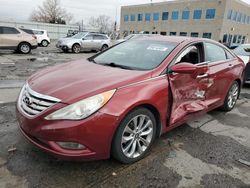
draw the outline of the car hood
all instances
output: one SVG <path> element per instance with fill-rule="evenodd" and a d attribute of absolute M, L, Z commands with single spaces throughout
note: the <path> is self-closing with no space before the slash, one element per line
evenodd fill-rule
<path fill-rule="evenodd" d="M 128 70 L 100 65 L 90 62 L 86 60 L 80 60 L 73 62 L 55 66 L 40 71 L 35 74 L 28 79 L 28 83 L 33 90 L 39 93 L 47 95 L 58 98 L 63 102 L 68 104 L 73 103 L 80 100 L 100 93 L 106 91 L 119 88 L 120 87 L 146 79 L 151 77 L 151 71 L 144 71 Z"/>

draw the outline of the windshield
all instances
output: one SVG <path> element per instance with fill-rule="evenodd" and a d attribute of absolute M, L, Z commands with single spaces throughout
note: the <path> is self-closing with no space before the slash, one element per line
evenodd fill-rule
<path fill-rule="evenodd" d="M 79 39 L 83 38 L 87 33 L 88 32 L 81 32 L 79 33 L 75 34 L 77 35 L 72 36 L 72 38 Z"/>
<path fill-rule="evenodd" d="M 238 55 L 245 56 L 250 56 L 250 45 L 242 45 L 238 47 L 233 51 Z"/>
<path fill-rule="evenodd" d="M 140 40 L 134 40 L 124 43 L 120 44 L 114 47 L 99 55 L 93 59 L 95 63 L 100 64 L 106 65 L 111 63 L 114 64 L 126 67 L 130 67 L 130 69 L 141 70 L 150 70 L 155 68 L 161 64 L 161 63 L 170 53 L 177 45 L 177 43 L 173 43 L 157 41 L 148 40 L 144 41 Z"/>

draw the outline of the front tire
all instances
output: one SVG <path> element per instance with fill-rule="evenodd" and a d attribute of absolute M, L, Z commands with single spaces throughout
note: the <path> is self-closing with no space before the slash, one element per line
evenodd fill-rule
<path fill-rule="evenodd" d="M 112 146 L 112 156 L 119 161 L 126 164 L 133 163 L 144 158 L 146 154 L 150 149 L 156 136 L 156 121 L 154 116 L 152 112 L 145 108 L 138 108 L 127 115 L 124 119 L 119 126 L 113 139 Z"/>
<path fill-rule="evenodd" d="M 227 112 L 232 110 L 236 104 L 237 100 L 239 96 L 240 88 L 239 83 L 236 81 L 234 81 L 234 82 L 230 88 L 224 102 L 224 105 L 222 106 L 222 110 Z"/>
<path fill-rule="evenodd" d="M 24 43 L 20 43 L 18 47 L 18 51 L 24 54 L 26 54 L 30 53 L 31 49 L 31 47 L 29 43 L 23 42 Z"/>
<path fill-rule="evenodd" d="M 81 46 L 78 44 L 74 44 L 72 47 L 72 52 L 76 53 L 80 53 L 81 49 Z"/>

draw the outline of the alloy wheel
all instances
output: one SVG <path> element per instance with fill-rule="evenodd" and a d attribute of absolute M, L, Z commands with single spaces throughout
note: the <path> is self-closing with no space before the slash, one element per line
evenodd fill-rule
<path fill-rule="evenodd" d="M 30 46 L 27 44 L 21 44 L 20 49 L 21 52 L 24 53 L 29 53 L 30 49 Z"/>
<path fill-rule="evenodd" d="M 148 116 L 144 115 L 140 115 L 136 116 L 127 123 L 123 132 L 122 136 L 121 145 L 122 151 L 126 157 L 131 158 L 136 158 L 143 154 L 149 146 L 152 140 L 153 136 L 153 124 L 151 120 Z"/>
<path fill-rule="evenodd" d="M 228 106 L 230 109 L 233 108 L 237 101 L 239 93 L 239 89 L 238 84 L 235 83 L 231 88 L 229 92 L 228 101 Z"/>

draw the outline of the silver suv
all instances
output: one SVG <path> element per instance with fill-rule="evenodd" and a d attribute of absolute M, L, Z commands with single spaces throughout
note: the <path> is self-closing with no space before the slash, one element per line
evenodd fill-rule
<path fill-rule="evenodd" d="M 106 49 L 111 46 L 111 41 L 109 37 L 107 35 L 95 33 L 85 32 L 79 32 L 79 33 L 71 37 L 67 38 L 63 38 L 59 39 L 56 45 L 57 48 L 61 49 L 65 52 L 71 51 L 75 53 L 78 53 L 82 51 L 92 51 L 90 50 L 102 51 Z"/>

